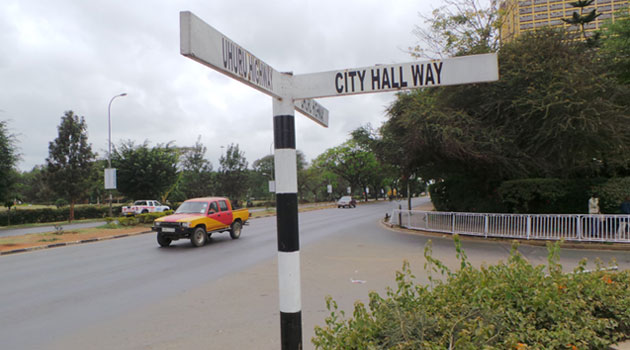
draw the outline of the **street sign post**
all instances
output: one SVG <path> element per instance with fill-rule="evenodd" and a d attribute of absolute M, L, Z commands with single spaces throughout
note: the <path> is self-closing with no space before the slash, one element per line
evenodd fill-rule
<path fill-rule="evenodd" d="M 361 68 L 353 68 L 327 72 L 298 75 L 293 76 L 293 98 L 316 98 L 391 91 L 420 88 L 494 81 L 498 80 L 498 62 L 496 53 L 466 56 L 436 60 L 424 61 L 387 65 L 379 65 Z"/>
<path fill-rule="evenodd" d="M 342 96 L 354 94 L 382 92 L 418 88 L 492 81 L 498 80 L 497 54 L 489 54 L 428 61 L 347 69 L 320 73 L 297 75 L 279 72 L 188 11 L 182 11 L 180 15 L 180 50 L 181 54 L 246 84 L 272 97 L 273 107 L 275 184 L 277 215 L 279 302 L 281 331 L 281 349 L 302 350 L 301 304 L 299 236 L 297 188 L 297 166 L 294 111 L 297 110 L 324 127 L 328 127 L 329 111 L 311 98 Z M 333 191 L 328 184 L 328 193 Z"/>

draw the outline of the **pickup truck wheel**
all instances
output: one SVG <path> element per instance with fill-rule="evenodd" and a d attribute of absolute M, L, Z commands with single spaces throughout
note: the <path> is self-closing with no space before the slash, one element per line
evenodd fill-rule
<path fill-rule="evenodd" d="M 144 209 L 144 211 L 143 209 L 141 213 L 144 214 L 148 213 L 148 210 Z"/>
<path fill-rule="evenodd" d="M 191 237 L 191 242 L 193 246 L 198 247 L 204 246 L 207 240 L 207 235 L 205 229 L 201 227 L 197 227 L 194 231 Z"/>
<path fill-rule="evenodd" d="M 158 233 L 157 236 L 157 240 L 160 246 L 163 247 L 168 247 L 172 241 L 171 239 L 164 237 L 165 236 L 161 233 Z"/>
<path fill-rule="evenodd" d="M 230 233 L 230 237 L 233 239 L 237 239 L 240 237 L 242 225 L 241 225 L 240 221 L 235 221 L 231 226 Z"/>

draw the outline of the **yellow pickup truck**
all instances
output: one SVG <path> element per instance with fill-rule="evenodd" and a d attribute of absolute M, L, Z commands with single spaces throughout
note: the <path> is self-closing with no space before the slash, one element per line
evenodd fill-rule
<path fill-rule="evenodd" d="M 152 230 L 157 232 L 157 240 L 159 245 L 163 247 L 168 247 L 173 240 L 184 239 L 190 239 L 193 246 L 198 247 L 205 245 L 212 233 L 229 231 L 232 239 L 237 239 L 240 237 L 242 226 L 246 224 L 250 216 L 248 209 L 241 209 L 233 210 L 229 199 L 222 197 L 207 197 L 205 198 L 196 198 L 187 200 L 180 205 L 174 214 L 156 219 L 153 225 Z"/>

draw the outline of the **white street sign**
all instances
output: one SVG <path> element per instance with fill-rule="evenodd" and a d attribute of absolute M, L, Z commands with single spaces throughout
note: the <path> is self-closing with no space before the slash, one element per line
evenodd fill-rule
<path fill-rule="evenodd" d="M 392 91 L 428 87 L 495 81 L 499 79 L 497 53 L 448 58 L 441 60 L 422 61 L 388 65 L 379 65 L 368 67 L 298 75 L 293 76 L 293 89 L 292 94 L 295 99 L 329 97 L 356 94 Z"/>
<path fill-rule="evenodd" d="M 105 175 L 104 179 L 105 189 L 116 189 L 117 187 L 116 181 L 117 183 L 116 174 L 116 169 L 114 168 L 106 168 L 104 174 Z"/>
<path fill-rule="evenodd" d="M 328 127 L 329 111 L 317 102 L 311 99 L 304 99 L 302 100 L 298 100 L 294 102 L 295 109 L 311 119 L 316 122 L 325 127 Z"/>
<path fill-rule="evenodd" d="M 277 98 L 285 98 L 289 95 L 281 91 L 282 81 L 290 80 L 292 75 L 280 73 L 190 12 L 184 10 L 180 15 L 180 50 L 181 54 L 259 90 L 264 93 Z M 300 112 L 324 127 L 328 127 L 328 121 L 329 111 L 314 100 L 306 99 L 301 99 L 294 102 L 296 109 Z"/>
<path fill-rule="evenodd" d="M 271 193 L 275 193 L 275 182 L 274 180 L 270 180 L 269 182 L 268 180 L 268 191 Z"/>
<path fill-rule="evenodd" d="M 231 77 L 274 97 L 281 97 L 280 87 L 281 74 L 264 62 L 222 34 L 189 11 L 182 11 L 180 15 L 180 50 L 181 54 Z"/>

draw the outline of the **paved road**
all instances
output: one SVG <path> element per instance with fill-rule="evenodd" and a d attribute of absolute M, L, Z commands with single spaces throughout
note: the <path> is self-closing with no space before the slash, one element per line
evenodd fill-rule
<path fill-rule="evenodd" d="M 0 257 L 0 347 L 4 349 L 147 349 L 230 348 L 277 348 L 277 299 L 274 261 L 277 254 L 275 217 L 252 220 L 240 239 L 233 242 L 226 233 L 214 236 L 210 244 L 201 248 L 192 248 L 188 241 L 178 241 L 169 249 L 159 249 L 153 235 L 148 235 Z M 377 221 L 395 204 L 387 202 L 360 206 L 355 209 L 329 209 L 300 213 L 301 246 L 305 257 L 302 268 L 306 349 L 313 324 L 320 324 L 325 313 L 322 296 L 331 293 L 345 306 L 351 307 L 356 292 L 365 297 L 368 287 L 383 290 L 379 277 L 388 274 L 388 284 L 393 278 L 393 270 L 400 267 L 403 258 L 415 259 L 415 274 L 422 279 L 422 249 L 428 238 L 391 232 L 377 225 Z M 474 264 L 507 258 L 509 244 L 465 241 L 466 252 Z M 622 252 L 595 252 L 567 250 L 562 252 L 563 263 L 570 269 L 584 256 L 591 261 L 598 256 L 606 260 L 614 255 L 623 268 L 630 268 L 630 254 Z M 434 238 L 434 255 L 455 266 L 452 242 L 448 239 Z M 534 263 L 543 263 L 546 258 L 545 249 L 524 246 L 520 251 Z M 368 281 L 366 285 L 350 283 L 351 278 Z"/>

